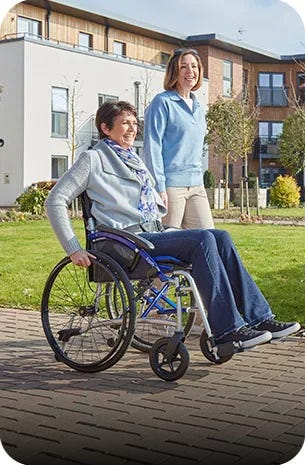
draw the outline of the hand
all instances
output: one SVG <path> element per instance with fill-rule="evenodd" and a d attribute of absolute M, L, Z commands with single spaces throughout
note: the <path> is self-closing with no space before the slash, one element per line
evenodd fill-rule
<path fill-rule="evenodd" d="M 87 252 L 86 250 L 81 249 L 77 251 L 70 255 L 70 258 L 73 263 L 74 264 L 78 266 L 86 267 L 86 268 L 91 265 L 91 261 L 90 258 L 96 258 L 95 256 Z"/>
<path fill-rule="evenodd" d="M 164 204 L 167 209 L 168 207 L 168 196 L 166 192 L 165 191 L 163 192 L 159 192 L 159 195 Z"/>

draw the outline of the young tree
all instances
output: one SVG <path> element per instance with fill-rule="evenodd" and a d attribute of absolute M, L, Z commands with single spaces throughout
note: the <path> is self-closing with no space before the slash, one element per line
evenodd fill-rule
<path fill-rule="evenodd" d="M 71 155 L 71 164 L 75 163 L 76 150 L 82 145 L 82 141 L 77 139 L 77 128 L 81 112 L 78 108 L 78 102 L 80 95 L 80 91 L 79 76 L 76 76 L 71 85 L 67 79 L 65 79 L 67 83 L 68 89 L 68 108 L 69 112 L 68 131 L 67 145 L 68 145 Z M 72 203 L 72 215 L 73 217 L 77 216 L 78 210 L 78 201 L 76 198 Z"/>
<path fill-rule="evenodd" d="M 211 146 L 215 155 L 224 158 L 225 164 L 225 193 L 224 206 L 227 210 L 229 203 L 228 187 L 229 175 L 229 167 L 230 161 L 236 161 L 240 147 L 238 134 L 239 126 L 236 122 L 240 120 L 241 109 L 240 104 L 237 100 L 225 100 L 219 97 L 214 103 L 210 105 L 206 115 L 207 129 L 207 133 L 204 140 Z"/>
<path fill-rule="evenodd" d="M 294 176 L 304 169 L 305 157 L 305 109 L 300 109 L 290 115 L 284 120 L 282 133 L 279 139 L 279 145 L 280 159 L 283 166 L 288 169 L 291 175 Z"/>
<path fill-rule="evenodd" d="M 258 107 L 253 107 L 250 102 L 245 100 L 240 103 L 240 111 L 239 118 L 237 121 L 237 125 L 240 127 L 237 133 L 239 149 L 239 155 L 244 161 L 244 165 L 245 169 L 244 173 L 245 181 L 246 203 L 246 212 L 249 218 L 250 217 L 249 194 L 248 166 L 248 157 L 252 150 L 254 141 L 256 134 L 256 125 L 255 123 L 258 117 Z"/>

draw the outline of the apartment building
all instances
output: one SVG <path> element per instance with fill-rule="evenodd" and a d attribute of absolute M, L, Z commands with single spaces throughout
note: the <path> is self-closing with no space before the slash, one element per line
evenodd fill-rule
<path fill-rule="evenodd" d="M 102 16 L 99 12 L 83 10 L 69 6 L 64 3 L 44 0 L 27 0 L 14 6 L 7 14 L 0 27 L 0 84 L 3 88 L 0 105 L 0 137 L 5 143 L 0 149 L 0 207 L 13 205 L 17 196 L 33 182 L 59 178 L 82 150 L 95 143 L 97 135 L 94 125 L 94 114 L 98 105 L 104 101 L 121 99 L 128 100 L 135 104 L 141 119 L 146 106 L 156 93 L 162 91 L 165 66 L 172 50 L 185 45 L 196 47 L 203 61 L 205 73 L 204 86 L 196 93 L 204 109 L 219 96 L 226 98 L 243 95 L 247 92 L 250 98 L 259 105 L 258 137 L 249 161 L 249 169 L 259 174 L 261 186 L 269 186 L 282 169 L 279 162 L 278 139 L 284 119 L 293 110 L 292 95 L 296 96 L 301 104 L 305 102 L 305 74 L 298 62 L 304 62 L 305 56 L 283 57 L 250 47 L 216 34 L 184 36 L 119 17 Z M 210 151 L 203 154 L 203 168 L 212 170 L 217 180 L 223 179 L 223 161 Z M 238 185 L 243 172 L 243 163 L 241 159 L 230 166 L 230 185 Z M 140 134 L 136 144 L 140 154 L 142 145 Z"/>

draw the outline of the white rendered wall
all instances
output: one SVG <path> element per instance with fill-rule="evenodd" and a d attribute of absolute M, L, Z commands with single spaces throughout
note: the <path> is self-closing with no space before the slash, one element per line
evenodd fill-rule
<path fill-rule="evenodd" d="M 0 138 L 4 140 L 4 146 L 0 148 L 0 206 L 9 206 L 13 204 L 16 198 L 23 190 L 23 176 L 24 168 L 23 163 L 24 141 L 24 88 L 23 77 L 24 55 L 23 51 L 24 45 L 22 40 L 21 42 L 6 43 L 5 46 L 0 46 L 0 84 L 3 88 L 0 98 Z"/>
<path fill-rule="evenodd" d="M 32 183 L 51 179 L 51 155 L 63 155 L 69 157 L 69 167 L 71 163 L 71 152 L 66 139 L 51 138 L 51 93 L 52 85 L 72 89 L 74 84 L 76 91 L 76 123 L 79 140 L 82 144 L 77 151 L 76 156 L 90 145 L 90 136 L 88 130 L 88 122 L 97 110 L 99 93 L 118 96 L 120 100 L 127 100 L 135 105 L 135 80 L 140 82 L 139 116 L 143 116 L 145 99 L 147 103 L 158 93 L 163 90 L 164 69 L 147 68 L 139 64 L 117 60 L 47 45 L 39 42 L 23 40 L 0 44 L 0 61 L 1 65 L 0 84 L 4 86 L 3 97 L 0 103 L 0 138 L 5 138 L 5 146 L 0 149 L 0 206 L 9 206 L 14 204 L 16 198 Z M 205 80 L 203 87 L 196 94 L 205 110 L 207 98 L 207 84 Z M 10 173 L 9 184 L 4 184 L 4 173 Z"/>

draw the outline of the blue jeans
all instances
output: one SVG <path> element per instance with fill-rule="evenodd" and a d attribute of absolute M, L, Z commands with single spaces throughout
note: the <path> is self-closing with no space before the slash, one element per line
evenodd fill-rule
<path fill-rule="evenodd" d="M 190 229 L 156 233 L 141 233 L 142 236 L 154 244 L 155 249 L 150 252 L 151 256 L 166 255 L 171 255 L 187 263 L 192 264 L 192 274 L 208 313 L 208 318 L 214 337 L 219 338 L 246 325 L 253 326 L 273 316 L 269 305 L 259 289 L 245 268 L 229 234 L 225 231 L 213 229 Z"/>

